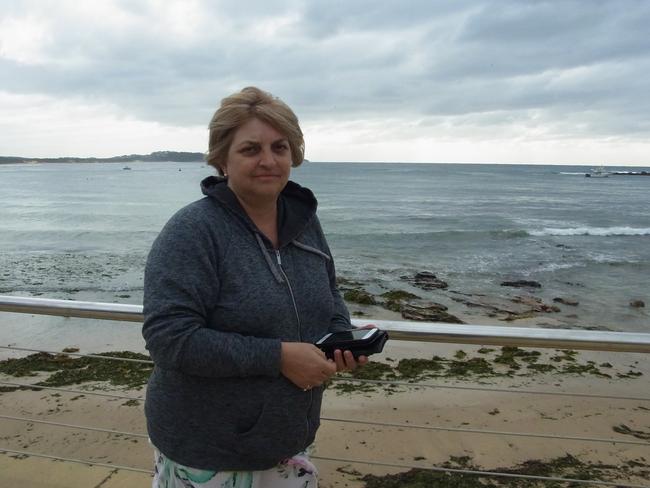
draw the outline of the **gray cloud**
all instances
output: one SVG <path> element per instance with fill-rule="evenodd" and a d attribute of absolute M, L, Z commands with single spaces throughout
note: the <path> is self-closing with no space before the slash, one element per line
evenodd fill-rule
<path fill-rule="evenodd" d="M 44 17 L 50 27 L 48 42 L 43 45 L 44 62 L 27 64 L 5 57 L 0 59 L 0 89 L 13 93 L 35 93 L 113 104 L 125 114 L 149 121 L 188 126 L 206 123 L 221 97 L 247 84 L 256 84 L 278 94 L 294 106 L 303 120 L 402 117 L 410 119 L 433 117 L 461 117 L 460 122 L 529 125 L 533 119 L 555 130 L 578 135 L 644 137 L 650 135 L 648 89 L 650 70 L 650 3 L 641 1 L 514 1 L 310 2 L 288 1 L 282 2 L 201 2 L 196 24 L 177 18 L 184 31 L 180 34 L 162 22 L 154 5 L 145 2 L 117 1 L 119 17 L 107 22 L 80 17 L 68 4 L 12 1 L 3 6 L 3 18 Z"/>

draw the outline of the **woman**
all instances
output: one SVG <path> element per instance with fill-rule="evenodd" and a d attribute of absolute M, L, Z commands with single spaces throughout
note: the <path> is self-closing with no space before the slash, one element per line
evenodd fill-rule
<path fill-rule="evenodd" d="M 148 387 L 145 409 L 150 439 L 157 451 L 154 487 L 317 486 L 316 472 L 306 453 L 318 429 L 323 383 L 338 371 L 351 370 L 368 360 L 362 356 L 357 363 L 349 351 L 337 351 L 333 362 L 312 344 L 328 332 L 352 329 L 347 310 L 337 290 L 331 254 L 315 213 L 317 203 L 311 191 L 289 181 L 290 169 L 303 163 L 304 141 L 296 116 L 284 102 L 256 88 L 250 87 L 223 99 L 210 124 L 208 163 L 216 167 L 220 175 L 206 178 L 201 185 L 205 197 L 181 209 L 168 222 L 153 245 L 146 265 L 143 334 L 155 365 Z"/>

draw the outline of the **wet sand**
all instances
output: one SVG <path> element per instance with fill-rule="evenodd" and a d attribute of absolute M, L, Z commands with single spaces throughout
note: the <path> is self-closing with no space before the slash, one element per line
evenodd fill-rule
<path fill-rule="evenodd" d="M 643 354 L 581 353 L 577 356 L 581 362 L 611 363 L 610 377 L 539 373 L 524 376 L 484 378 L 438 378 L 426 380 L 427 385 L 512 389 L 509 393 L 416 386 L 362 393 L 343 393 L 331 388 L 326 392 L 322 417 L 402 424 L 396 427 L 360 424 L 323 420 L 315 448 L 315 456 L 422 466 L 438 466 L 454 457 L 469 456 L 473 465 L 485 470 L 512 466 L 530 459 L 551 459 L 569 454 L 584 462 L 600 462 L 622 467 L 637 463 L 647 466 L 636 468 L 637 476 L 626 475 L 620 470 L 618 481 L 646 483 L 639 473 L 650 470 L 650 441 L 642 438 L 644 433 L 650 435 L 650 401 L 525 394 L 524 390 L 536 390 L 631 397 L 647 397 L 650 390 L 650 363 Z M 105 463 L 151 469 L 152 453 L 147 439 L 0 419 L 0 446 L 10 449 L 35 452 Z M 1 415 L 24 417 L 145 434 L 142 402 L 42 390 L 0 393 Z M 321 487 L 363 487 L 360 474 L 382 474 L 406 470 L 319 459 L 315 462 L 320 468 Z M 459 348 L 472 357 L 478 348 L 451 344 L 442 345 L 394 341 L 378 359 L 394 365 L 401 358 L 442 356 L 451 358 Z M 599 438 L 646 443 L 642 445 L 593 442 L 416 429 L 406 425 L 503 431 Z M 116 390 L 105 385 L 95 385 L 103 392 L 114 391 L 122 396 L 142 397 L 144 390 Z M 3 375 L 5 381 L 36 382 L 41 377 L 17 378 Z M 631 371 L 643 373 L 634 378 L 617 378 L 616 374 Z M 626 426 L 630 433 L 615 432 L 614 427 Z M 3 476 L 9 476 L 10 469 L 0 474 L 0 485 L 4 486 Z M 75 389 L 91 387 L 87 384 L 69 387 Z M 33 472 L 34 480 L 39 478 L 39 472 Z M 548 356 L 555 351 L 541 352 Z"/>

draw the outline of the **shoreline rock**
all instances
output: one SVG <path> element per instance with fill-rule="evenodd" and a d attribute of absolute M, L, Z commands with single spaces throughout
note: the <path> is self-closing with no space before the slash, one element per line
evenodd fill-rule
<path fill-rule="evenodd" d="M 535 325 L 553 328 L 565 326 L 572 328 L 577 327 L 587 330 L 609 330 L 593 323 L 593 319 L 573 314 L 567 307 L 576 307 L 581 304 L 580 297 L 566 291 L 568 296 L 558 296 L 542 299 L 534 292 L 543 285 L 537 281 L 527 280 L 505 281 L 501 285 L 511 285 L 521 290 L 494 292 L 488 295 L 478 292 L 470 293 L 444 288 L 448 284 L 429 271 L 422 271 L 414 274 L 399 277 L 413 287 L 418 287 L 425 291 L 421 293 L 409 287 L 405 289 L 386 289 L 385 281 L 379 280 L 364 282 L 343 278 L 336 279 L 342 294 L 349 305 L 356 304 L 351 309 L 352 314 L 358 316 L 371 316 L 375 314 L 390 320 L 400 320 L 393 313 L 405 320 L 456 323 L 474 323 L 482 318 L 490 318 L 495 325 L 501 322 L 526 321 L 528 325 Z M 629 307 L 639 310 L 646 306 L 642 299 L 629 299 Z M 545 319 L 546 314 L 555 314 L 565 311 L 563 315 Z M 564 284 L 585 286 L 581 284 L 564 282 Z M 374 307 L 380 307 L 389 312 L 383 312 Z"/>
<path fill-rule="evenodd" d="M 364 305 L 376 305 L 377 301 L 373 295 L 366 291 L 361 289 L 351 289 L 344 292 L 343 298 L 347 301 Z"/>
<path fill-rule="evenodd" d="M 401 311 L 402 317 L 408 320 L 434 322 L 439 322 L 459 324 L 464 324 L 465 322 L 453 315 L 447 312 L 447 307 L 438 303 L 434 303 L 426 306 L 418 306 L 410 304 L 404 305 Z"/>
<path fill-rule="evenodd" d="M 503 281 L 500 286 L 508 287 L 527 288 L 540 288 L 543 286 L 539 282 L 531 280 L 515 280 L 513 281 Z"/>
<path fill-rule="evenodd" d="M 408 282 L 417 287 L 427 291 L 439 289 L 444 289 L 448 288 L 448 283 L 438 278 L 434 273 L 427 271 L 422 271 L 417 273 L 413 277 L 407 276 L 402 276 L 401 279 Z"/>
<path fill-rule="evenodd" d="M 406 301 L 408 304 L 408 301 L 420 299 L 421 297 L 409 292 L 401 290 L 391 290 L 391 291 L 383 293 L 379 296 L 387 300 L 380 305 L 387 309 L 399 313 L 401 313 Z"/>

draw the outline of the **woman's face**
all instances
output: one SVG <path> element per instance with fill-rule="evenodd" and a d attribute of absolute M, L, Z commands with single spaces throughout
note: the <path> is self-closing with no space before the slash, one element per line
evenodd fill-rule
<path fill-rule="evenodd" d="M 276 201 L 278 196 L 285 186 L 288 180 L 292 163 L 290 146 L 287 137 L 268 124 L 254 117 L 238 129 L 235 133 L 229 149 L 224 171 L 228 177 L 228 185 L 238 198 L 250 204 L 256 204 Z"/>

